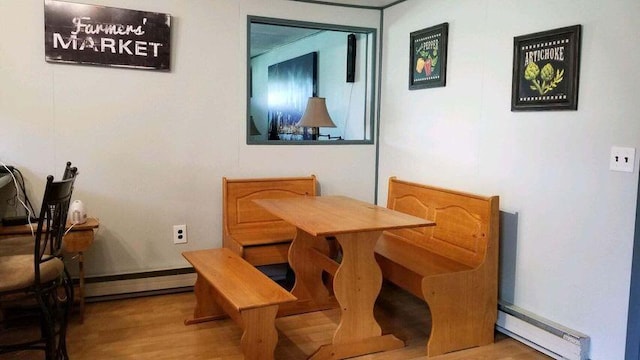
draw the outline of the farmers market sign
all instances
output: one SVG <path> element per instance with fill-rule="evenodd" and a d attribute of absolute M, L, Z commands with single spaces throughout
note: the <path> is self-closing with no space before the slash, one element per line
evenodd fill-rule
<path fill-rule="evenodd" d="M 170 70 L 170 15 L 159 13 L 148 12 L 51 0 L 45 0 L 45 57 L 48 62 L 87 64 L 147 69 Z"/>
<path fill-rule="evenodd" d="M 545 110 L 560 109 L 577 110 L 580 43 L 580 25 L 522 36 L 514 38 L 514 58 L 512 100 L 512 110 Z"/>

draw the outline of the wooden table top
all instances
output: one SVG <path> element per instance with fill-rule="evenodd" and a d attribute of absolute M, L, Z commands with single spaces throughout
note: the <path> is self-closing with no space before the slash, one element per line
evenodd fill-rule
<path fill-rule="evenodd" d="M 31 234 L 31 229 L 29 225 L 4 226 L 0 225 L 0 236 L 8 235 L 12 235 Z M 99 221 L 94 218 L 87 218 L 86 222 L 82 224 L 78 224 L 74 225 L 71 231 L 84 231 L 93 229 L 99 227 Z M 33 231 L 37 231 L 37 222 L 32 223 Z M 67 222 L 67 229 L 72 225 Z"/>
<path fill-rule="evenodd" d="M 317 196 L 313 197 L 300 197 L 277 199 L 262 199 L 253 201 L 275 215 L 314 236 L 323 236 L 359 232 L 388 230 L 392 229 L 431 226 L 436 224 L 432 221 L 424 219 L 347 197 L 343 196 Z"/>

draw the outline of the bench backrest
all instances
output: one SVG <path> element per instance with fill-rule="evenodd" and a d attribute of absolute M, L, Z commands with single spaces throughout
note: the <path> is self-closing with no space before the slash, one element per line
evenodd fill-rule
<path fill-rule="evenodd" d="M 498 196 L 487 197 L 451 190 L 403 181 L 391 177 L 389 181 L 387 207 L 405 213 L 431 220 L 436 222 L 436 226 L 389 231 L 394 235 L 399 236 L 411 243 L 424 248 L 432 252 L 475 268 L 482 264 L 487 254 L 488 248 L 497 249 L 498 239 L 499 200 Z"/>
<path fill-rule="evenodd" d="M 295 227 L 270 213 L 252 201 L 258 199 L 269 199 L 302 196 L 316 196 L 316 177 L 312 175 L 307 177 L 236 179 L 223 178 L 223 219 L 224 235 L 234 234 L 267 232 L 274 234 L 290 234 L 291 238 L 295 233 Z"/>

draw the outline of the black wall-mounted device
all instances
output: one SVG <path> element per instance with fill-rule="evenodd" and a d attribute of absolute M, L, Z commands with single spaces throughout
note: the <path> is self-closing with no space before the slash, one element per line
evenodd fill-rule
<path fill-rule="evenodd" d="M 355 78 L 356 48 L 356 38 L 355 34 L 349 34 L 347 37 L 347 48 L 346 71 L 346 82 L 351 82 L 351 83 L 355 82 Z"/>

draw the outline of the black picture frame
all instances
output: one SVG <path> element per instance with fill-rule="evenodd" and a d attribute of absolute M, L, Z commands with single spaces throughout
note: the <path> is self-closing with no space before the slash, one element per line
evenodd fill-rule
<path fill-rule="evenodd" d="M 448 24 L 447 22 L 410 33 L 409 80 L 409 90 L 446 86 L 447 43 L 448 41 Z"/>
<path fill-rule="evenodd" d="M 578 102 L 579 77 L 581 42 L 581 25 L 570 26 L 536 33 L 514 37 L 513 71 L 511 111 L 570 110 L 577 110 Z"/>

